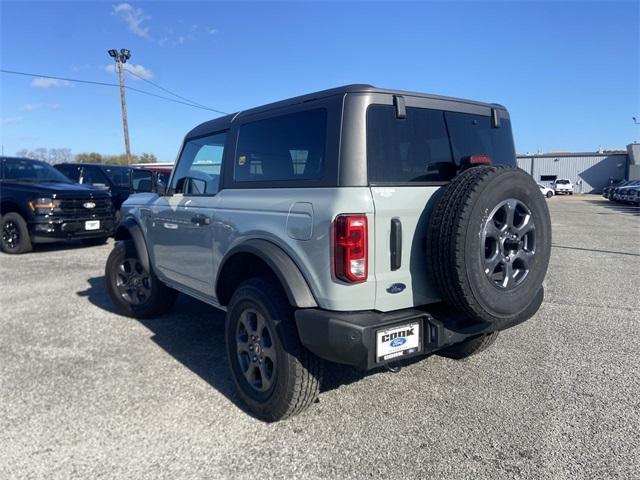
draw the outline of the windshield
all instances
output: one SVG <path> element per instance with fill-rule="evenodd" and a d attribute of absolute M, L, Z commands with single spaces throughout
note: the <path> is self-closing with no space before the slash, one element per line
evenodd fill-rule
<path fill-rule="evenodd" d="M 560 184 L 563 185 L 571 183 L 568 181 L 570 180 L 558 180 L 557 179 L 556 184 Z"/>
<path fill-rule="evenodd" d="M 69 179 L 50 165 L 44 162 L 30 159 L 10 158 L 5 158 L 3 162 L 2 175 L 2 179 L 10 181 L 32 182 L 41 183 L 49 182 L 64 183 L 72 183 Z"/>

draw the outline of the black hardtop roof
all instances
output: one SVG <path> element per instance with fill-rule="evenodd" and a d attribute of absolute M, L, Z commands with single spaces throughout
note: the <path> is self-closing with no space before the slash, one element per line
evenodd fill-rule
<path fill-rule="evenodd" d="M 506 109 L 502 105 L 482 102 L 465 99 L 443 96 L 432 94 L 391 89 L 378 88 L 368 84 L 350 84 L 286 99 L 230 114 L 207 121 L 197 126 L 187 133 L 187 137 L 206 135 L 207 133 L 228 128 L 234 120 L 258 113 L 303 103 L 313 100 L 351 93 L 378 93 L 396 95 L 409 96 L 465 103 L 493 108 Z"/>

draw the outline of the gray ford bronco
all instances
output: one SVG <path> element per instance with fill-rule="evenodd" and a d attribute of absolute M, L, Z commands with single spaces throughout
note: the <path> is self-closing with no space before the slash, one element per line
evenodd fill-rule
<path fill-rule="evenodd" d="M 351 85 L 286 100 L 205 122 L 186 134 L 167 192 L 134 194 L 123 205 L 115 246 L 106 263 L 106 280 L 111 299 L 125 314 L 140 318 L 156 317 L 170 309 L 179 291 L 226 311 L 226 346 L 230 371 L 242 400 L 256 417 L 272 422 L 299 413 L 318 398 L 324 360 L 368 370 L 386 366 L 393 369 L 399 361 L 436 352 L 458 360 L 485 349 L 501 331 L 531 318 L 541 305 L 552 240 L 547 205 L 532 177 L 517 168 L 509 115 L 504 106 L 416 93 L 381 89 L 366 85 Z"/>

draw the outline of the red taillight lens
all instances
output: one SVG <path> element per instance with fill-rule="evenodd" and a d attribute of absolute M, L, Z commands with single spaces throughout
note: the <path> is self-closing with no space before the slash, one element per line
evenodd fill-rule
<path fill-rule="evenodd" d="M 472 165 L 491 165 L 492 163 L 491 157 L 490 157 L 486 155 L 471 155 L 469 158 L 469 164 Z"/>
<path fill-rule="evenodd" d="M 368 235 L 367 218 L 363 215 L 338 215 L 334 222 L 334 262 L 335 276 L 344 281 L 351 283 L 365 282 L 368 275 L 368 254 L 367 250 L 368 240 Z"/>

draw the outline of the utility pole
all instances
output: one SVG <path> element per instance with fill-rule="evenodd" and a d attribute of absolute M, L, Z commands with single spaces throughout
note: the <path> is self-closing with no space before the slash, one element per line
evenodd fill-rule
<path fill-rule="evenodd" d="M 127 49 L 121 49 L 119 53 L 116 49 L 109 49 L 108 54 L 115 60 L 118 73 L 120 90 L 122 117 L 125 146 L 125 151 L 128 165 L 131 165 L 131 157 L 129 137 L 127 116 L 125 92 L 124 79 L 124 65 L 131 56 L 131 52 Z"/>

